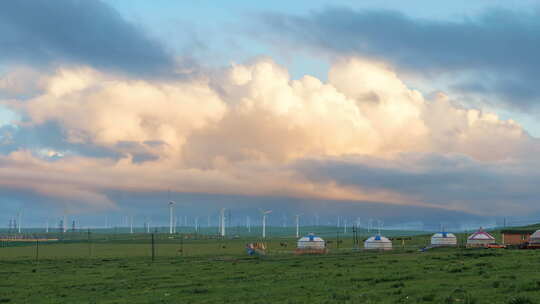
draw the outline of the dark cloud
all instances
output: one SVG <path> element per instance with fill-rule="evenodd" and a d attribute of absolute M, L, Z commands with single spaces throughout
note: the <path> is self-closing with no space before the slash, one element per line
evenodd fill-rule
<path fill-rule="evenodd" d="M 540 193 L 534 181 L 537 177 L 536 173 L 528 168 L 533 168 L 538 165 L 524 162 L 516 163 L 488 163 L 476 161 L 464 156 L 445 156 L 433 154 L 424 155 L 408 154 L 403 156 L 398 160 L 389 160 L 365 157 L 352 157 L 341 159 L 333 159 L 307 160 L 299 162 L 296 168 L 302 175 L 310 180 L 320 182 L 332 182 L 342 186 L 356 187 L 365 191 L 389 191 L 401 194 L 428 204 L 463 210 L 468 210 L 473 213 L 484 214 L 513 215 L 531 211 L 539 212 L 538 208 L 533 208 Z"/>
<path fill-rule="evenodd" d="M 184 193 L 110 191 L 105 194 L 116 203 L 116 209 L 103 210 L 72 201 L 46 197 L 30 191 L 16 191 L 0 187 L 0 205 L 3 211 L 0 215 L 0 223 L 8 223 L 10 217 L 16 216 L 19 211 L 23 213 L 25 227 L 42 227 L 49 218 L 51 227 L 66 213 L 70 220 L 77 220 L 84 226 L 102 226 L 107 215 L 110 226 L 121 226 L 125 216 L 132 215 L 136 226 L 140 228 L 145 220 L 150 219 L 154 225 L 165 227 L 168 225 L 168 202 L 170 198 L 177 203 L 177 213 L 182 222 L 184 215 L 188 217 L 189 225 L 193 225 L 194 220 L 197 216 L 202 227 L 207 226 L 209 216 L 212 226 L 217 226 L 220 208 L 226 208 L 231 230 L 244 226 L 248 215 L 253 225 L 261 225 L 260 208 L 273 210 L 268 219 L 269 225 L 278 226 L 285 224 L 289 227 L 294 226 L 294 214 L 301 214 L 301 225 L 315 225 L 317 216 L 319 224 L 332 226 L 336 225 L 338 216 L 352 225 L 359 217 L 363 226 L 367 226 L 369 218 L 383 220 L 385 227 L 402 227 L 413 229 L 437 230 L 442 222 L 448 229 L 460 230 L 466 227 L 474 227 L 493 224 L 497 218 L 473 215 L 468 213 L 440 209 L 409 206 L 399 206 L 377 202 L 341 202 L 322 200 L 310 200 L 286 197 L 251 196 Z"/>
<path fill-rule="evenodd" d="M 1 1 L 0 6 L 0 62 L 9 63 L 20 63 L 36 65 L 48 65 L 58 63 L 83 63 L 102 69 L 111 69 L 125 72 L 145 75 L 171 73 L 175 67 L 175 60 L 165 49 L 161 44 L 150 37 L 140 28 L 125 21 L 119 13 L 105 3 L 95 0 L 84 1 L 78 0 L 49 1 L 45 0 L 22 0 L 20 1 Z"/>
<path fill-rule="evenodd" d="M 265 15 L 263 20 L 278 40 L 288 39 L 290 43 L 301 44 L 343 55 L 361 55 L 387 60 L 401 67 L 423 73 L 432 77 L 442 74 L 446 75 L 450 72 L 459 72 L 454 88 L 463 88 L 467 92 L 486 93 L 486 88 L 495 96 L 506 102 L 525 108 L 535 105 L 540 99 L 540 88 L 535 84 L 540 74 L 540 27 L 540 13 L 537 9 L 529 12 L 516 12 L 499 9 L 489 10 L 476 17 L 453 21 L 427 20 L 415 19 L 393 11 L 358 11 L 342 8 L 330 8 L 304 16 L 297 16 L 273 14 Z M 482 79 L 483 86 L 477 86 L 478 79 Z M 463 79 L 463 73 L 467 73 L 467 79 Z"/>

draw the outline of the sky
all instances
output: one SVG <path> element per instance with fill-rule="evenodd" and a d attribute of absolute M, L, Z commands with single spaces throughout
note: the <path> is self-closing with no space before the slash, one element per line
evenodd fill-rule
<path fill-rule="evenodd" d="M 352 222 L 379 218 L 386 226 L 431 229 L 442 224 L 455 229 L 515 222 L 540 221 L 540 192 L 536 184 L 540 165 L 539 78 L 540 64 L 540 7 L 533 1 L 454 1 L 445 4 L 425 1 L 277 1 L 261 4 L 250 1 L 144 1 L 140 0 L 62 1 L 21 1 L 0 3 L 0 226 L 21 212 L 27 226 L 41 226 L 67 215 L 87 226 L 101 226 L 106 220 L 119 226 L 126 216 L 133 216 L 139 226 L 145 221 L 166 225 L 168 199 L 177 202 L 177 213 L 193 224 L 195 217 L 212 219 L 215 225 L 220 208 L 228 208 L 239 226 L 247 215 L 260 220 L 260 209 L 272 209 L 271 224 L 292 224 L 295 214 L 302 214 L 302 224 L 312 224 L 316 218 L 333 226 L 339 217 Z"/>

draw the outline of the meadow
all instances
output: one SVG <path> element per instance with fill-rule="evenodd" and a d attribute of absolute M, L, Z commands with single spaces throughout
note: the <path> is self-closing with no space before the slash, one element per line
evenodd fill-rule
<path fill-rule="evenodd" d="M 246 256 L 245 243 L 258 240 L 250 237 L 225 240 L 178 235 L 173 238 L 163 234 L 155 235 L 155 257 L 153 261 L 150 235 L 91 235 L 90 242 L 81 235 L 55 243 L 27 244 L 7 244 L 0 248 L 0 303 L 510 303 L 540 303 L 540 251 L 500 249 L 434 249 L 423 252 L 417 250 L 427 243 L 429 236 L 419 235 L 405 241 L 394 241 L 395 250 L 387 252 L 369 252 L 353 249 L 352 238 L 331 239 L 327 255 L 294 255 L 295 238 L 279 237 L 267 240 L 267 254 L 262 256 Z"/>

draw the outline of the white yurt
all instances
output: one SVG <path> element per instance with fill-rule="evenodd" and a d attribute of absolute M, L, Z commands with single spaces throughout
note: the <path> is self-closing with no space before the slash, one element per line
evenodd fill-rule
<path fill-rule="evenodd" d="M 324 250 L 326 247 L 326 242 L 320 237 L 316 236 L 312 233 L 310 233 L 310 234 L 299 239 L 297 243 L 297 249 L 300 250 Z"/>
<path fill-rule="evenodd" d="M 380 235 L 376 235 L 369 238 L 364 242 L 364 249 L 373 250 L 391 250 L 392 248 L 392 243 L 389 239 L 385 237 Z"/>
<path fill-rule="evenodd" d="M 529 243 L 532 244 L 540 244 L 540 230 L 537 230 L 530 236 Z"/>
<path fill-rule="evenodd" d="M 486 232 L 481 228 L 479 230 L 472 234 L 467 238 L 467 246 L 470 247 L 484 247 L 491 244 L 495 244 L 496 242 L 494 237 L 490 234 Z"/>
<path fill-rule="evenodd" d="M 440 233 L 435 233 L 431 238 L 431 245 L 434 247 L 455 246 L 457 246 L 457 239 L 455 235 L 451 233 L 443 232 L 438 232 Z"/>

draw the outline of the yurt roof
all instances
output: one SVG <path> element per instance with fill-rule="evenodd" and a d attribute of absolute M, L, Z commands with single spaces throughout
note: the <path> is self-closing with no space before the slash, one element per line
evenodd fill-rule
<path fill-rule="evenodd" d="M 468 240 L 494 240 L 495 238 L 490 234 L 484 231 L 480 228 L 478 231 L 472 234 L 468 237 Z"/>
<path fill-rule="evenodd" d="M 538 230 L 534 232 L 531 236 L 531 238 L 540 238 L 540 230 Z"/>
<path fill-rule="evenodd" d="M 443 232 L 438 232 L 440 233 L 436 233 L 431 237 L 436 238 L 456 238 L 456 237 L 453 233 Z"/>
<path fill-rule="evenodd" d="M 309 235 L 303 237 L 299 239 L 299 241 L 303 241 L 308 242 L 308 241 L 315 242 L 320 242 L 325 241 L 322 238 L 317 236 L 313 234 L 309 234 Z"/>
<path fill-rule="evenodd" d="M 375 235 L 367 239 L 366 242 L 389 242 L 391 241 L 387 238 L 383 236 L 379 235 Z"/>

